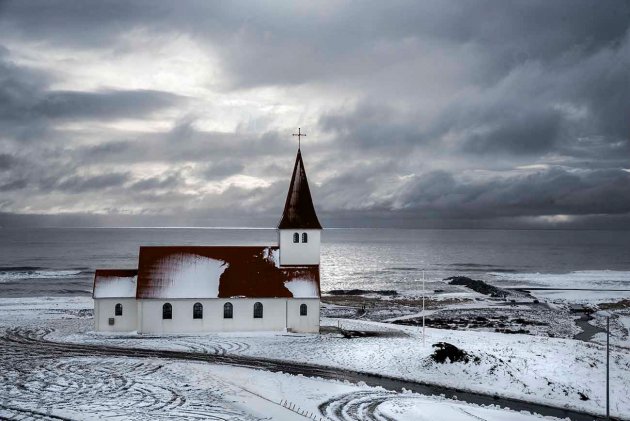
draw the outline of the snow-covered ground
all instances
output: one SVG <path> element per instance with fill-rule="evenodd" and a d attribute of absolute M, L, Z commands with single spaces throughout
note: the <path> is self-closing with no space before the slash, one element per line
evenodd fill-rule
<path fill-rule="evenodd" d="M 61 357 L 29 355 L 18 346 L 5 342 L 0 366 L 0 418 L 17 419 L 61 417 L 76 420 L 102 418 L 117 420 L 137 419 L 296 420 L 305 418 L 339 420 L 364 419 L 425 420 L 497 420 L 534 421 L 541 416 L 490 407 L 482 407 L 437 397 L 429 397 L 411 393 L 396 393 L 379 388 L 230 366 L 156 359 L 151 360 L 128 357 Z M 281 347 L 289 347 L 287 358 L 303 361 L 311 349 L 317 350 L 317 361 L 321 362 L 323 347 L 331 346 L 330 352 L 335 352 L 343 342 L 356 357 L 358 343 L 353 340 L 341 342 L 335 337 L 313 335 L 307 336 L 266 334 L 187 337 L 140 338 L 134 335 L 110 336 L 90 333 L 92 299 L 75 298 L 40 298 L 0 299 L 0 334 L 11 328 L 57 328 L 48 339 L 161 348 L 224 350 L 259 355 L 266 346 L 273 344 L 271 352 L 263 356 L 279 358 Z M 370 354 L 375 349 L 373 344 L 365 348 Z M 386 329 L 380 324 L 373 324 L 374 329 Z"/>
<path fill-rule="evenodd" d="M 437 397 L 428 397 L 411 393 L 396 393 L 377 388 L 242 368 L 190 362 L 151 361 L 129 358 L 66 358 L 37 364 L 26 372 L 19 372 L 20 378 L 0 385 L 0 417 L 20 419 L 26 415 L 40 415 L 79 420 L 105 419 L 120 420 L 198 419 L 213 420 L 338 420 L 361 419 L 429 420 L 461 420 L 465 421 L 492 420 L 534 421 L 543 418 L 536 415 L 465 404 Z"/>
<path fill-rule="evenodd" d="M 340 325 L 345 328 L 377 331 L 400 332 L 400 336 L 373 337 L 346 339 L 337 335 L 253 334 L 220 334 L 201 336 L 179 336 L 166 338 L 129 336 L 125 337 L 86 333 L 63 335 L 56 334 L 53 339 L 82 343 L 107 344 L 128 347 L 138 347 L 230 353 L 323 365 L 373 373 L 527 400 L 551 405 L 603 413 L 605 401 L 605 351 L 602 346 L 575 340 L 493 333 L 427 329 L 426 345 L 422 343 L 421 328 L 389 325 L 373 322 L 343 320 Z M 623 349 L 613 349 L 611 361 L 611 392 L 612 412 L 626 418 L 630 416 L 630 353 Z M 450 343 L 480 358 L 479 363 L 439 364 L 428 358 L 433 351 L 431 344 L 443 341 Z M 325 320 L 322 322 L 336 325 L 338 320 Z"/>
<path fill-rule="evenodd" d="M 385 332 L 382 336 L 347 339 L 337 334 L 308 335 L 263 333 L 217 334 L 198 336 L 167 336 L 111 335 L 92 332 L 92 321 L 89 312 L 92 302 L 87 298 L 21 299 L 0 299 L 0 327 L 46 324 L 55 330 L 46 337 L 51 340 L 80 343 L 105 344 L 126 347 L 199 351 L 214 353 L 230 353 L 345 368 L 493 394 L 599 413 L 604 412 L 605 380 L 605 350 L 601 345 L 574 340 L 523 335 L 508 335 L 499 333 L 427 329 L 426 345 L 422 341 L 421 328 L 355 320 L 322 319 L 323 325 L 340 326 L 345 328 Z M 611 355 L 611 399 L 612 413 L 630 419 L 630 351 L 616 346 Z M 451 343 L 479 358 L 479 362 L 444 364 L 435 363 L 429 356 L 433 351 L 431 344 L 444 341 Z"/>
<path fill-rule="evenodd" d="M 610 330 L 611 332 L 610 341 L 613 346 L 623 347 L 630 350 L 630 309 L 626 308 L 612 312 L 612 316 L 610 322 Z M 590 323 L 604 330 L 606 329 L 606 319 L 604 311 L 598 311 L 593 314 L 594 319 Z M 591 339 L 592 342 L 596 342 L 602 344 L 606 343 L 606 332 L 601 332 L 594 335 Z"/>
<path fill-rule="evenodd" d="M 568 290 L 532 290 L 531 294 L 541 299 L 552 301 L 591 304 L 617 301 L 623 298 L 630 298 L 630 271 L 597 270 L 599 271 L 577 271 L 566 273 L 489 273 L 489 282 L 500 287 L 515 287 L 564 288 Z M 585 289 L 585 291 L 575 290 L 570 290 L 571 288 L 580 289 Z"/>

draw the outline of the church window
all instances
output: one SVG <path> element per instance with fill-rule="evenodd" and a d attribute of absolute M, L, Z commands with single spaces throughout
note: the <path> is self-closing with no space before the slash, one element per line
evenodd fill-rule
<path fill-rule="evenodd" d="M 232 319 L 233 317 L 233 305 L 230 303 L 228 302 L 224 304 L 224 312 L 223 317 L 226 319 Z"/>
<path fill-rule="evenodd" d="M 254 305 L 254 309 L 253 316 L 255 318 L 263 318 L 263 307 L 262 303 L 258 302 L 257 301 Z"/>
<path fill-rule="evenodd" d="M 193 309 L 193 319 L 203 319 L 203 307 L 201 303 L 198 302 L 194 304 Z"/>
<path fill-rule="evenodd" d="M 308 241 L 308 235 L 305 231 L 303 234 L 302 232 L 302 243 L 307 243 Z"/>
<path fill-rule="evenodd" d="M 297 232 L 293 234 L 293 242 L 295 243 L 299 243 L 299 232 L 298 234 Z"/>
<path fill-rule="evenodd" d="M 300 307 L 300 316 L 307 316 L 307 305 L 305 304 L 301 304 Z"/>
<path fill-rule="evenodd" d="M 172 305 L 169 303 L 165 303 L 163 306 L 163 319 L 172 319 Z"/>
<path fill-rule="evenodd" d="M 115 316 L 122 316 L 123 314 L 123 309 L 122 304 L 119 303 L 115 305 Z"/>

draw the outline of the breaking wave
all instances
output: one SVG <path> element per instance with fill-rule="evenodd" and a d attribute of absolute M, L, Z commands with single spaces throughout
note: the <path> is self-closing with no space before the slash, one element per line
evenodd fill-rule
<path fill-rule="evenodd" d="M 23 267 L 6 267 L 0 268 L 0 283 L 33 279 L 44 279 L 67 278 L 76 278 L 86 274 L 86 268 L 72 269 L 58 270 L 35 267 L 30 267 L 27 266 Z"/>
<path fill-rule="evenodd" d="M 600 270 L 587 270 L 583 271 L 576 271 L 565 273 L 506 273 L 492 272 L 488 274 L 495 278 L 495 281 L 508 283 L 515 286 L 518 285 L 563 288 L 600 288 L 605 287 L 609 288 L 630 289 L 630 271 Z"/>

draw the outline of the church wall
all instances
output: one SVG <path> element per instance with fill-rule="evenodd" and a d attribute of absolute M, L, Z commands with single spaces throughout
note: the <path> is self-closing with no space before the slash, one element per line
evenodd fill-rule
<path fill-rule="evenodd" d="M 139 300 L 140 314 L 142 314 L 139 332 L 148 334 L 173 333 L 220 332 L 227 331 L 284 331 L 287 321 L 286 316 L 287 300 L 283 298 L 259 299 L 238 298 L 234 299 L 161 299 Z M 169 302 L 172 306 L 172 320 L 162 320 L 162 312 L 163 304 Z M 257 319 L 253 318 L 253 307 L 255 302 L 261 302 L 263 306 L 263 319 Z M 233 306 L 233 319 L 223 319 L 223 310 L 225 302 L 230 302 Z M 203 305 L 203 319 L 193 319 L 193 305 L 198 302 Z"/>
<path fill-rule="evenodd" d="M 295 299 L 287 299 L 287 325 L 289 331 L 294 332 L 319 333 L 320 319 L 320 300 L 315 298 L 305 299 Z M 307 316 L 300 316 L 300 308 L 301 304 L 307 304 Z"/>
<path fill-rule="evenodd" d="M 95 330 L 109 332 L 129 332 L 138 330 L 138 312 L 137 303 L 135 298 L 103 298 L 99 299 L 94 299 L 94 306 L 95 310 L 94 314 Z M 122 304 L 123 308 L 122 316 L 115 316 L 115 305 L 119 303 Z M 109 325 L 109 318 L 114 318 L 114 325 Z"/>
<path fill-rule="evenodd" d="M 320 265 L 320 260 L 321 230 L 309 229 L 283 229 L 279 230 L 280 262 L 281 265 Z M 300 243 L 293 243 L 293 233 L 298 232 L 300 237 Z M 302 235 L 305 231 L 308 236 L 308 243 L 302 243 Z"/>

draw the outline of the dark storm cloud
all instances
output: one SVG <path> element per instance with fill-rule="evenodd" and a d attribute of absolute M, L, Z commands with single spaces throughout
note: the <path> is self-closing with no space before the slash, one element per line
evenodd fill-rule
<path fill-rule="evenodd" d="M 13 167 L 17 162 L 16 158 L 14 156 L 7 154 L 0 154 L 0 171 L 5 171 Z"/>
<path fill-rule="evenodd" d="M 398 205 L 407 210 L 416 210 L 419 215 L 483 218 L 507 216 L 527 216 L 563 214 L 572 215 L 605 214 L 622 214 L 630 212 L 630 173 L 619 170 L 569 172 L 562 169 L 555 168 L 547 171 L 486 182 L 474 182 L 458 181 L 452 174 L 442 171 L 432 172 L 414 181 L 397 197 Z"/>
<path fill-rule="evenodd" d="M 223 178 L 227 176 L 233 175 L 243 171 L 244 167 L 243 163 L 239 162 L 235 160 L 223 160 L 221 161 L 215 162 L 207 165 L 206 169 L 202 173 L 204 177 L 209 180 Z"/>
<path fill-rule="evenodd" d="M 129 174 L 125 173 L 110 173 L 112 174 L 107 174 L 88 176 L 83 176 L 75 175 L 60 181 L 54 185 L 54 189 L 74 193 L 80 193 L 92 190 L 104 190 L 113 187 L 119 187 L 129 180 Z"/>
<path fill-rule="evenodd" d="M 151 177 L 140 180 L 134 183 L 130 187 L 130 189 L 135 190 L 141 191 L 162 189 L 169 188 L 173 188 L 181 184 L 181 179 L 176 175 L 171 175 L 164 177 Z"/>
<path fill-rule="evenodd" d="M 358 105 L 354 110 L 338 110 L 325 114 L 320 118 L 319 126 L 324 131 L 333 133 L 341 146 L 348 149 L 353 149 L 359 152 L 376 149 L 402 152 L 411 147 L 420 145 L 429 140 L 429 136 L 418 124 L 414 124 L 413 116 L 407 116 L 383 105 L 365 102 Z"/>
<path fill-rule="evenodd" d="M 85 147 L 77 148 L 76 152 L 83 160 L 91 162 L 114 162 L 118 163 L 141 162 L 180 162 L 184 161 L 197 162 L 202 161 L 209 162 L 206 174 L 209 177 L 234 174 L 243 168 L 245 159 L 249 158 L 253 159 L 267 157 L 281 153 L 287 153 L 289 141 L 278 133 L 273 131 L 251 135 L 206 131 L 194 128 L 188 119 L 184 122 L 175 124 L 173 128 L 167 131 L 154 133 L 131 133 L 122 135 L 128 140 L 118 140 Z"/>
<path fill-rule="evenodd" d="M 595 51 L 602 45 L 617 42 L 625 35 L 630 17 L 630 7 L 626 1 L 609 1 L 604 8 L 599 2 L 586 0 L 552 2 L 539 0 L 526 2 L 478 1 L 474 2 L 426 1 L 363 2 L 360 8 L 354 3 L 319 2 L 315 4 L 298 4 L 287 1 L 250 2 L 246 3 L 191 1 L 179 3 L 152 1 L 110 1 L 87 5 L 76 1 L 4 1 L 1 22 L 10 31 L 23 37 L 67 45 L 98 47 L 115 41 L 126 31 L 144 27 L 157 32 L 186 32 L 202 39 L 208 38 L 222 49 L 226 61 L 238 82 L 246 85 L 300 83 L 313 77 L 330 76 L 341 71 L 355 75 L 362 70 L 356 66 L 362 64 L 365 70 L 383 65 L 382 59 L 400 60 L 396 50 L 381 49 L 379 43 L 425 37 L 437 43 L 474 44 L 482 51 L 489 48 L 490 64 L 506 71 L 516 62 L 528 60 L 548 60 L 575 49 L 587 53 Z"/>
<path fill-rule="evenodd" d="M 562 214 L 585 218 L 622 216 L 630 212 L 629 185 L 630 149 L 630 3 L 623 1 L 450 1 L 345 3 L 329 2 L 147 2 L 0 1 L 0 37 L 8 48 L 0 47 L 0 146 L 13 146 L 0 154 L 0 189 L 15 195 L 2 201 L 1 209 L 30 207 L 27 197 L 50 194 L 49 200 L 62 207 L 64 194 L 84 193 L 86 202 L 105 199 L 112 214 L 133 204 L 148 213 L 205 215 L 274 215 L 282 205 L 290 166 L 292 150 L 284 133 L 265 128 L 258 134 L 201 129 L 194 114 L 172 116 L 171 129 L 150 130 L 96 129 L 78 134 L 56 128 L 59 122 L 106 122 L 125 118 L 148 119 L 157 112 L 204 99 L 183 97 L 176 91 L 104 89 L 89 91 L 52 90 L 51 86 L 64 75 L 11 61 L 22 42 L 48 49 L 75 49 L 104 55 L 109 61 L 165 40 L 186 37 L 217 60 L 222 79 L 212 87 L 223 95 L 259 87 L 289 93 L 309 92 L 336 98 L 319 112 L 304 153 L 317 205 L 329 219 L 353 213 L 373 220 L 398 217 L 408 223 L 415 218 L 471 220 L 533 217 Z M 190 176 L 211 184 L 238 174 L 254 175 L 270 182 L 266 187 L 247 188 L 234 184 L 214 193 L 194 193 Z M 120 167 L 155 164 L 169 167 L 157 175 L 136 174 Z"/>
<path fill-rule="evenodd" d="M 617 44 L 606 44 L 592 55 L 570 53 L 547 63 L 533 62 L 516 65 L 508 75 L 491 86 L 476 87 L 477 94 L 463 97 L 437 110 L 437 114 L 428 125 L 419 123 L 422 112 L 411 102 L 400 111 L 379 103 L 376 97 L 359 103 L 355 108 L 334 110 L 323 115 L 320 120 L 320 128 L 338 135 L 341 144 L 364 148 L 376 148 L 397 147 L 399 151 L 424 145 L 434 145 L 446 136 L 455 135 L 458 139 L 455 145 L 442 143 L 439 147 L 444 149 L 452 147 L 455 154 L 534 156 L 555 153 L 571 157 L 590 157 L 594 159 L 616 159 L 630 153 L 630 71 L 630 34 Z"/>
<path fill-rule="evenodd" d="M 561 118 L 555 110 L 536 110 L 530 114 L 524 113 L 494 120 L 495 124 L 488 132 L 472 135 L 464 146 L 464 150 L 475 153 L 504 152 L 509 152 L 518 154 L 537 153 L 545 152 L 553 149 L 558 137 L 561 122 Z"/>
<path fill-rule="evenodd" d="M 52 90 L 48 89 L 53 77 L 37 70 L 14 64 L 5 47 L 0 53 L 0 122 L 5 130 L 18 126 L 37 124 L 42 119 L 95 119 L 106 120 L 120 118 L 137 118 L 146 116 L 155 111 L 176 105 L 183 100 L 181 96 L 171 93 L 148 90 L 102 90 L 90 92 Z"/>
<path fill-rule="evenodd" d="M 169 93 L 147 90 L 120 91 L 114 90 L 92 92 L 73 92 L 55 91 L 45 94 L 39 103 L 34 106 L 30 111 L 51 118 L 70 118 L 75 119 L 90 118 L 109 119 L 125 117 L 129 118 L 140 117 L 160 109 L 172 106 L 177 103 L 178 97 Z"/>
<path fill-rule="evenodd" d="M 11 1 L 5 0 L 0 3 L 0 25 L 4 25 L 8 30 L 24 38 L 43 40 L 48 40 L 71 46 L 83 45 L 98 46 L 105 42 L 114 40 L 126 31 L 146 21 L 164 18 L 171 8 L 157 2 L 148 1 L 128 2 L 105 1 L 88 4 L 76 0 L 64 1 Z"/>
<path fill-rule="evenodd" d="M 19 190 L 24 189 L 28 184 L 28 180 L 24 179 L 17 179 L 19 180 L 14 180 L 0 185 L 0 191 L 9 192 L 7 191 Z"/>

